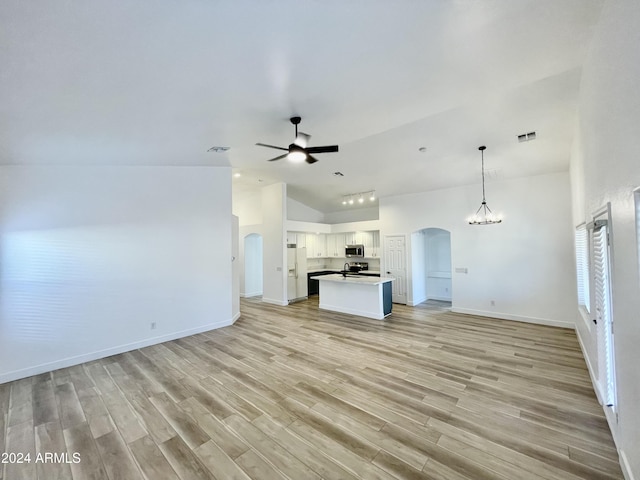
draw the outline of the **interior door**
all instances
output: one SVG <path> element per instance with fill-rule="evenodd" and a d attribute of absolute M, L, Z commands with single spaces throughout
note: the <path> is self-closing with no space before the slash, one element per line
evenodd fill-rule
<path fill-rule="evenodd" d="M 407 304 L 407 300 L 406 287 L 407 287 L 406 274 L 406 239 L 405 235 L 385 235 L 384 240 L 384 256 L 385 274 L 396 279 L 392 283 L 392 301 L 395 303 Z"/>

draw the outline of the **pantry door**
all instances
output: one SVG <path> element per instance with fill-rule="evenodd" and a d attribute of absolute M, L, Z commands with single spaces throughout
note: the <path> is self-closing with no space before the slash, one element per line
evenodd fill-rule
<path fill-rule="evenodd" d="M 392 283 L 392 301 L 395 303 L 406 304 L 407 300 L 406 287 L 407 287 L 406 264 L 406 235 L 385 235 L 384 240 L 384 269 L 382 274 L 396 279 Z"/>

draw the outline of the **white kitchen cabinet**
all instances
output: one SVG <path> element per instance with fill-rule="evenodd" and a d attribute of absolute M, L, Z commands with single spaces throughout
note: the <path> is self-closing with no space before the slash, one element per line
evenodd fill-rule
<path fill-rule="evenodd" d="M 345 234 L 344 232 L 345 240 L 345 245 L 352 245 L 356 244 L 355 237 L 355 232 L 346 232 Z"/>
<path fill-rule="evenodd" d="M 326 235 L 324 234 L 307 233 L 305 237 L 307 253 L 307 258 L 320 258 L 327 257 L 326 248 Z"/>
<path fill-rule="evenodd" d="M 379 249 L 380 245 L 379 235 L 379 231 L 369 231 L 365 232 L 362 232 L 362 237 L 361 235 L 362 243 L 365 248 L 365 257 L 370 258 L 375 258 L 379 257 Z"/>
<path fill-rule="evenodd" d="M 306 252 L 307 258 L 315 258 L 316 244 L 315 239 L 315 235 L 308 233 L 305 234 L 305 242 Z"/>
<path fill-rule="evenodd" d="M 335 258 L 345 258 L 345 245 L 346 245 L 344 233 L 338 233 L 336 234 L 330 234 L 326 235 L 326 252 L 328 257 Z"/>
<path fill-rule="evenodd" d="M 372 246 L 371 250 L 373 258 L 374 257 L 379 257 L 380 255 L 380 232 L 378 231 L 372 231 L 371 234 L 371 238 Z"/>
<path fill-rule="evenodd" d="M 326 234 L 317 234 L 316 237 L 316 257 L 325 258 L 328 256 L 327 251 Z"/>

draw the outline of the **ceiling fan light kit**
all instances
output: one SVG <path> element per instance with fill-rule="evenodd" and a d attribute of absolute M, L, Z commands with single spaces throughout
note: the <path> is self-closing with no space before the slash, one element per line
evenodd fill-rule
<path fill-rule="evenodd" d="M 276 161 L 285 158 L 294 163 L 300 163 L 304 161 L 310 164 L 312 164 L 318 161 L 312 154 L 327 153 L 338 152 L 339 148 L 338 145 L 311 147 L 306 147 L 311 136 L 302 132 L 298 132 L 298 125 L 301 121 L 301 117 L 295 116 L 290 118 L 290 122 L 295 126 L 295 139 L 287 148 L 278 146 L 261 143 L 256 143 L 256 145 L 280 150 L 288 152 L 287 153 L 268 160 L 269 161 Z"/>
<path fill-rule="evenodd" d="M 485 193 L 484 158 L 483 153 L 487 146 L 481 146 L 477 149 L 481 151 L 482 167 L 482 190 L 483 194 L 480 206 L 472 217 L 468 219 L 468 223 L 472 225 L 484 225 L 497 224 L 502 222 L 502 218 L 494 214 L 489 207 L 486 201 Z"/>

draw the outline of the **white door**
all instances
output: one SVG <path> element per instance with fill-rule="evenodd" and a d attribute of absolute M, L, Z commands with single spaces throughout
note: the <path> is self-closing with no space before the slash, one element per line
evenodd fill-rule
<path fill-rule="evenodd" d="M 392 283 L 392 301 L 395 303 L 407 304 L 406 285 L 406 237 L 403 235 L 385 235 L 384 240 L 384 263 L 385 267 L 384 274 L 395 279 Z"/>

